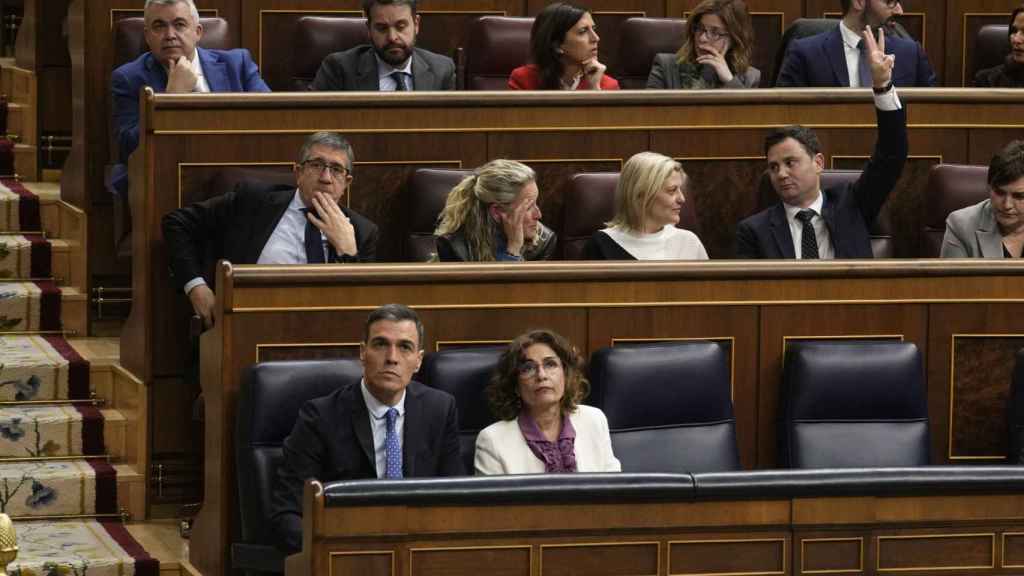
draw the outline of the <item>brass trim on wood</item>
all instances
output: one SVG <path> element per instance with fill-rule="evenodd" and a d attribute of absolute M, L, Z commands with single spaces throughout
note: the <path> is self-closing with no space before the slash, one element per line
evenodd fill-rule
<path fill-rule="evenodd" d="M 670 576 L 773 576 L 784 575 L 788 573 L 788 553 L 787 538 L 724 539 L 673 540 L 667 542 L 667 571 Z M 671 573 L 671 562 L 672 544 L 730 543 L 743 543 L 745 542 L 781 542 L 782 558 L 782 571 L 742 572 L 710 572 L 688 573 Z"/>
<path fill-rule="evenodd" d="M 312 348 L 319 348 L 338 347 L 349 348 L 353 347 L 358 348 L 361 346 L 361 342 L 315 342 L 309 343 L 295 342 L 293 343 L 258 343 L 256 346 L 256 361 L 261 363 L 261 349 L 266 348 L 289 348 L 293 349 Z"/>
<path fill-rule="evenodd" d="M 1005 21 L 1013 10 L 1001 13 L 983 12 L 964 12 L 961 16 L 961 68 L 962 86 L 966 87 L 973 82 L 973 78 L 969 79 L 966 77 L 967 43 L 967 21 L 969 17 L 1002 16 Z"/>
<path fill-rule="evenodd" d="M 448 547 L 426 548 L 409 548 L 408 552 L 409 556 L 409 573 L 415 575 L 416 573 L 413 566 L 413 552 L 459 551 L 490 550 L 525 549 L 528 553 L 528 565 L 532 567 L 534 556 L 534 547 L 531 545 L 493 545 L 489 546 L 460 546 Z"/>
<path fill-rule="evenodd" d="M 952 570 L 985 569 L 995 568 L 995 552 L 996 544 L 995 533 L 972 533 L 966 534 L 951 533 L 947 534 L 890 535 L 882 535 L 876 536 L 876 572 L 944 572 Z M 941 567 L 927 567 L 881 568 L 881 544 L 883 540 L 935 539 L 940 538 L 976 538 L 979 537 L 991 537 L 990 565 Z"/>
<path fill-rule="evenodd" d="M 396 574 L 395 565 L 395 552 L 392 550 L 359 550 L 357 551 L 330 551 L 328 557 L 328 567 L 330 576 L 334 576 L 333 565 L 333 558 L 336 556 L 356 556 L 379 555 L 389 555 L 391 562 L 391 575 L 394 576 Z"/>
<path fill-rule="evenodd" d="M 472 345 L 507 345 L 511 340 L 499 340 L 484 339 L 480 340 L 439 340 L 435 341 L 434 352 L 440 352 L 442 345 L 459 345 L 463 344 Z"/>
<path fill-rule="evenodd" d="M 864 537 L 849 537 L 847 538 L 800 538 L 800 545 L 801 556 L 800 569 L 800 574 L 829 574 L 852 573 L 859 573 L 864 571 Z M 805 567 L 805 543 L 809 542 L 857 542 L 859 549 L 859 564 L 857 569 L 841 569 L 807 570 Z"/>
<path fill-rule="evenodd" d="M 976 460 L 994 460 L 1001 461 L 1005 459 L 1005 455 L 954 455 L 953 450 L 954 422 L 955 390 L 956 377 L 955 373 L 956 355 L 956 344 L 957 338 L 1001 338 L 1010 339 L 1017 338 L 1024 339 L 1024 333 L 993 334 L 989 333 L 951 333 L 950 350 L 949 395 L 949 411 L 947 454 L 948 460 L 961 460 L 965 461 Z"/>
<path fill-rule="evenodd" d="M 1020 536 L 1024 537 L 1024 532 L 1004 532 L 1001 534 L 1000 547 L 1000 568 L 1024 568 L 1024 564 L 1006 564 L 1006 536 Z"/>
<path fill-rule="evenodd" d="M 542 544 L 539 546 L 538 561 L 538 574 L 544 574 L 543 567 L 544 550 L 550 548 L 571 548 L 594 547 L 629 546 L 654 546 L 657 560 L 657 569 L 656 573 L 652 575 L 642 574 L 635 574 L 630 576 L 658 576 L 662 573 L 661 566 L 660 541 L 611 541 L 609 542 L 588 542 L 557 544 Z"/>

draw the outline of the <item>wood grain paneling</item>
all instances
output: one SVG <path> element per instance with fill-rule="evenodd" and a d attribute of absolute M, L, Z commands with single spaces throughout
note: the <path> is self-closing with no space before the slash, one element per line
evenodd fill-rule
<path fill-rule="evenodd" d="M 947 4 L 946 31 L 946 50 L 947 86 L 972 86 L 974 68 L 972 57 L 978 31 L 983 24 L 993 23 L 1004 24 L 1008 22 L 1010 13 L 1020 3 L 1015 0 L 949 0 Z"/>
<path fill-rule="evenodd" d="M 925 535 L 882 535 L 877 538 L 878 556 L 877 571 L 940 570 L 963 570 L 995 568 L 995 534 L 929 534 Z"/>
<path fill-rule="evenodd" d="M 531 572 L 531 546 L 511 547 L 494 547 L 480 546 L 473 547 L 433 548 L 411 549 L 409 553 L 409 573 L 413 576 L 476 576 L 485 566 L 488 576 L 529 576 Z"/>
<path fill-rule="evenodd" d="M 577 544 L 569 544 L 540 546 L 540 576 L 569 576 L 577 574 L 585 574 L 595 576 L 655 576 L 659 574 L 659 547 L 657 542 L 620 543 L 594 544 L 584 542 Z"/>
<path fill-rule="evenodd" d="M 854 574 L 863 573 L 864 567 L 864 537 L 840 537 L 836 536 L 824 537 L 798 537 L 798 544 L 795 548 L 795 565 L 799 567 L 798 574 L 823 574 L 846 573 Z"/>
<path fill-rule="evenodd" d="M 788 568 L 786 549 L 789 545 L 788 539 L 752 539 L 692 540 L 669 542 L 669 573 L 695 575 L 699 574 L 757 575 L 787 574 Z"/>

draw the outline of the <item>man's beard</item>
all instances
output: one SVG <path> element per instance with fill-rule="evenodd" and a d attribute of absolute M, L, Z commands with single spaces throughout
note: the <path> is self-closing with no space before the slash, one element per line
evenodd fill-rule
<path fill-rule="evenodd" d="M 893 15 L 885 18 L 874 9 L 873 5 L 869 2 L 865 10 L 863 18 L 865 25 L 871 24 L 872 28 L 885 27 L 889 27 L 896 22 Z M 872 23 L 877 21 L 877 24 Z"/>
<path fill-rule="evenodd" d="M 413 47 L 411 46 L 402 46 L 395 44 L 389 44 L 382 48 L 374 47 L 375 51 L 380 59 L 390 65 L 396 67 L 406 62 L 412 53 Z M 401 55 L 397 58 L 389 52 L 389 48 L 399 48 L 402 50 Z"/>

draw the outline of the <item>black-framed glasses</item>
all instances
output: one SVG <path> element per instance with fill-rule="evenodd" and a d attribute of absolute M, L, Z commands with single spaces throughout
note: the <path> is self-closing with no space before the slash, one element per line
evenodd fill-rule
<path fill-rule="evenodd" d="M 883 2 L 886 6 L 888 8 L 892 9 L 896 7 L 897 5 L 901 4 L 901 0 L 883 0 Z"/>
<path fill-rule="evenodd" d="M 706 28 L 701 25 L 699 25 L 694 29 L 696 37 L 705 36 L 712 42 L 718 41 L 729 36 L 728 32 L 724 30 L 715 28 Z"/>
<path fill-rule="evenodd" d="M 325 168 L 329 169 L 329 172 L 334 179 L 343 179 L 348 173 L 348 169 L 344 166 L 340 164 L 326 162 L 321 159 L 313 158 L 300 163 L 303 167 L 317 174 L 321 174 Z"/>

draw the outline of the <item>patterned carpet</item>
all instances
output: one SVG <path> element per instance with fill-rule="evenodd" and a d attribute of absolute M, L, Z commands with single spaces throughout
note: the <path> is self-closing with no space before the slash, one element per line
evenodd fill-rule
<path fill-rule="evenodd" d="M 104 442 L 105 417 L 91 391 L 89 364 L 70 346 L 61 333 L 61 289 L 51 280 L 51 246 L 41 231 L 39 199 L 15 180 L 0 178 L 0 510 L 14 518 L 19 548 L 18 559 L 9 566 L 9 575 L 55 576 L 158 575 L 160 565 L 127 533 L 119 517 L 117 474 Z"/>

